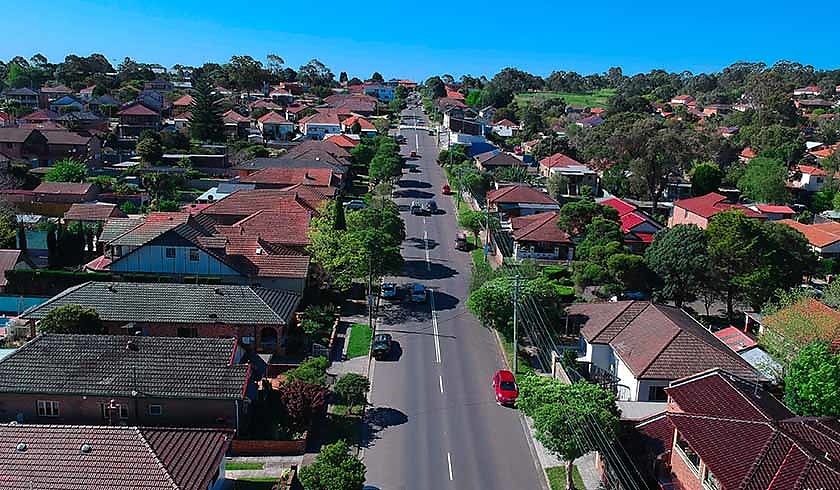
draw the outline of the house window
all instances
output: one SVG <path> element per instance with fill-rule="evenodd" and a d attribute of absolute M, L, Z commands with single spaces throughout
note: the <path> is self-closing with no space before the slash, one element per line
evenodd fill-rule
<path fill-rule="evenodd" d="M 127 420 L 129 417 L 129 410 L 127 405 L 116 404 L 114 410 L 118 412 L 119 420 Z M 109 409 L 110 403 L 104 403 L 100 405 L 102 414 L 102 418 L 105 420 L 110 420 L 111 417 L 109 412 L 110 408 Z"/>
<path fill-rule="evenodd" d="M 195 338 L 199 337 L 197 327 L 179 327 L 177 330 L 177 337 Z"/>
<path fill-rule="evenodd" d="M 189 252 L 189 261 L 194 262 L 200 261 L 199 260 L 199 253 L 198 249 L 190 249 Z"/>
<path fill-rule="evenodd" d="M 676 436 L 674 446 L 677 452 L 691 469 L 699 476 L 700 472 L 700 458 L 698 454 L 694 452 L 679 432 L 676 432 Z"/>
<path fill-rule="evenodd" d="M 667 401 L 667 395 L 665 391 L 665 386 L 650 386 L 648 390 L 648 401 Z"/>
<path fill-rule="evenodd" d="M 165 248 L 165 257 L 169 259 L 173 259 L 176 258 L 176 249 L 173 247 L 169 247 Z"/>
<path fill-rule="evenodd" d="M 59 402 L 53 401 L 37 400 L 37 412 L 38 416 L 43 417 L 59 417 Z"/>
<path fill-rule="evenodd" d="M 160 405 L 149 405 L 148 410 L 149 415 L 152 416 L 161 416 L 162 414 L 162 406 Z"/>
<path fill-rule="evenodd" d="M 706 468 L 705 473 L 703 480 L 704 487 L 713 490 L 720 490 L 721 486 L 719 480 L 715 477 L 713 473 Z"/>
<path fill-rule="evenodd" d="M 117 245 L 113 247 L 113 255 L 116 257 L 120 257 L 122 254 L 122 247 L 119 245 Z"/>

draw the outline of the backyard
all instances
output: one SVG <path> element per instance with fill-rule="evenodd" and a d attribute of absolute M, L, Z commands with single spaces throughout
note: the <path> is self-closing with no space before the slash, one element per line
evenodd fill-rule
<path fill-rule="evenodd" d="M 593 107 L 606 108 L 608 99 L 616 93 L 614 89 L 603 89 L 595 91 L 582 93 L 548 92 L 529 92 L 517 94 L 515 98 L 517 103 L 539 103 L 545 100 L 557 98 L 563 98 L 568 106 L 583 107 Z"/>

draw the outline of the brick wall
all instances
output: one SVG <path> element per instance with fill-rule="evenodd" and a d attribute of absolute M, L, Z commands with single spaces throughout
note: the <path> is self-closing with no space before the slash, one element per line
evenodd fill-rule
<path fill-rule="evenodd" d="M 230 454 L 234 456 L 261 455 L 287 456 L 304 454 L 306 449 L 308 433 L 303 439 L 287 441 L 263 440 L 233 440 L 230 449 Z"/>
<path fill-rule="evenodd" d="M 671 453 L 671 471 L 684 490 L 704 490 L 700 479 L 695 472 L 691 469 L 677 450 L 673 450 Z"/>
<path fill-rule="evenodd" d="M 278 341 L 274 352 L 280 353 L 279 340 L 283 338 L 284 332 L 282 325 L 240 325 L 219 323 L 135 323 L 136 327 L 141 330 L 143 335 L 163 337 L 178 336 L 178 328 L 197 328 L 197 336 L 204 338 L 236 338 L 256 336 L 256 346 L 260 345 L 262 341 L 262 334 L 265 329 L 273 329 L 276 333 Z M 125 322 L 105 322 L 105 327 L 108 334 L 115 335 L 124 335 L 128 333 L 124 328 Z"/>

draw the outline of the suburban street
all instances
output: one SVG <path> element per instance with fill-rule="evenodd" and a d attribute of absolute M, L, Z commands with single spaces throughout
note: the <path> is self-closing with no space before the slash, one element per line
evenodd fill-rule
<path fill-rule="evenodd" d="M 396 188 L 406 225 L 407 238 L 403 245 L 405 267 L 402 276 L 391 279 L 401 285 L 419 282 L 434 290 L 426 304 L 411 304 L 403 300 L 383 305 L 377 333 L 390 333 L 395 341 L 395 352 L 391 359 L 373 362 L 371 369 L 370 439 L 364 454 L 369 488 L 382 490 L 468 488 L 495 489 L 541 489 L 546 488 L 519 412 L 495 404 L 490 378 L 504 363 L 493 332 L 482 327 L 466 308 L 470 271 L 470 253 L 454 250 L 454 243 L 458 229 L 453 200 L 440 191 L 446 179 L 435 161 L 438 151 L 435 140 L 426 130 L 401 129 L 406 141 L 402 153 L 417 152 L 418 158 L 408 158 L 408 166 Z M 439 212 L 431 216 L 414 216 L 407 211 L 412 200 L 423 202 L 435 198 Z M 421 113 L 407 110 L 403 114 Z"/>

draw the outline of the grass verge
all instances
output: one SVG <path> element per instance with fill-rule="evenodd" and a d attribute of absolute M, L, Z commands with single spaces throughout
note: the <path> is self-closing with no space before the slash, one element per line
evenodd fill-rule
<path fill-rule="evenodd" d="M 564 466 L 559 466 L 545 469 L 552 490 L 565 490 L 566 478 L 566 470 Z M 573 483 L 576 489 L 585 490 L 585 487 L 577 467 L 573 465 Z"/>
<path fill-rule="evenodd" d="M 248 462 L 230 462 L 225 464 L 225 469 L 234 471 L 237 470 L 264 470 L 264 463 Z"/>
<path fill-rule="evenodd" d="M 367 324 L 355 323 L 352 327 L 348 344 L 347 355 L 348 359 L 368 355 L 372 338 L 372 330 Z"/>
<path fill-rule="evenodd" d="M 517 372 L 513 374 L 517 376 L 529 374 L 534 374 L 534 369 L 530 364 L 530 359 L 520 350 L 518 357 L 518 361 Z M 507 339 L 500 335 L 501 340 L 506 359 L 513 370 L 513 343 Z"/>

